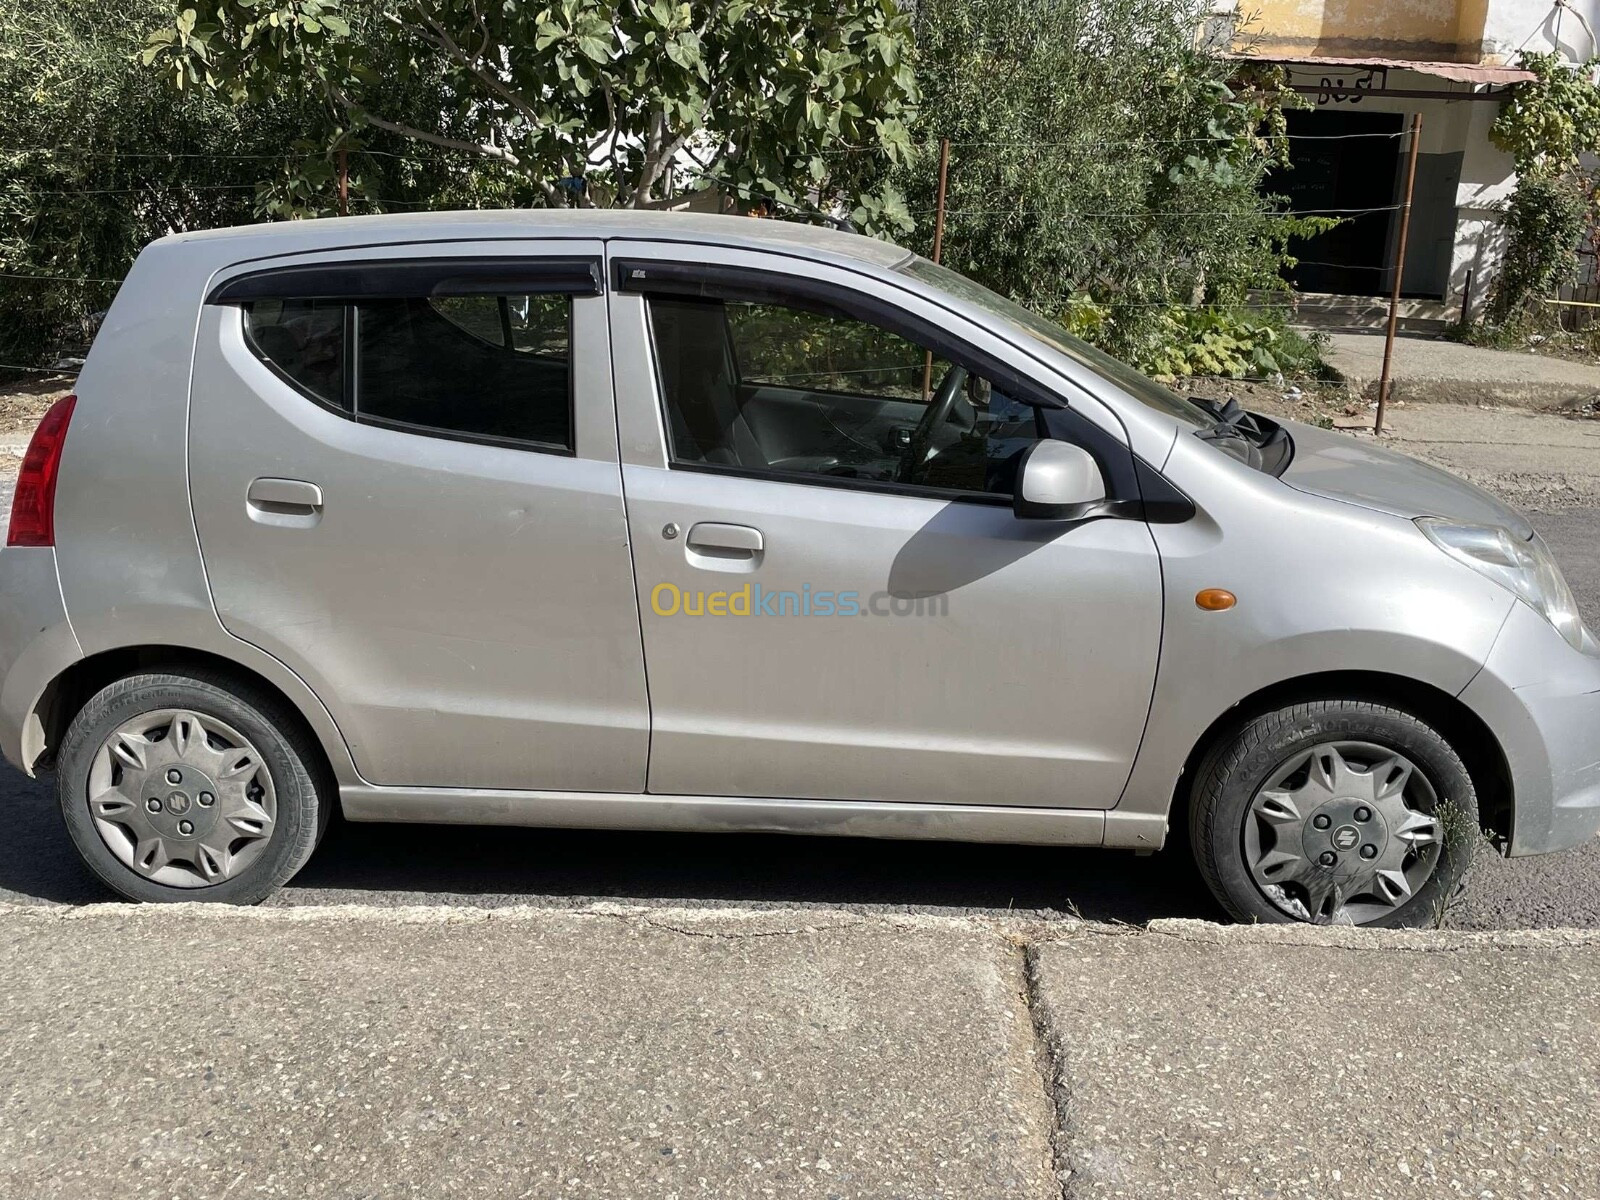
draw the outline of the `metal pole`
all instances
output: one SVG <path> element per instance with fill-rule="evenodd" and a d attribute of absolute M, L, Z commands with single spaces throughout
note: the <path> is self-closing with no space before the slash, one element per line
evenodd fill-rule
<path fill-rule="evenodd" d="M 348 216 L 348 158 L 347 149 L 341 146 L 338 152 L 338 179 L 339 213 L 341 217 Z"/>
<path fill-rule="evenodd" d="M 1463 292 L 1461 312 L 1459 323 L 1463 329 L 1469 326 L 1470 320 L 1474 272 L 1472 268 L 1468 268 L 1466 272 Z"/>
<path fill-rule="evenodd" d="M 1422 118 L 1420 112 L 1412 116 L 1406 185 L 1401 213 L 1401 221 L 1393 268 L 1393 281 L 1374 429 L 1375 436 L 1381 434 L 1391 383 L 1392 360 L 1412 204 Z"/>
<path fill-rule="evenodd" d="M 932 250 L 932 261 L 936 264 L 940 263 L 945 220 L 948 164 L 950 142 L 948 138 L 942 138 L 940 146 L 939 173 L 937 191 L 934 236 Z M 931 401 L 931 378 L 933 357 L 931 351 L 925 353 L 925 360 L 922 390 L 923 403 Z"/>

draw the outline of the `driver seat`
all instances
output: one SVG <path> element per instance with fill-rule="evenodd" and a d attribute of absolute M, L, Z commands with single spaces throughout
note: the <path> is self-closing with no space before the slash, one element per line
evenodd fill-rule
<path fill-rule="evenodd" d="M 659 296 L 651 299 L 652 326 L 674 453 L 680 459 L 762 470 L 771 465 L 739 406 L 736 373 L 722 301 Z"/>

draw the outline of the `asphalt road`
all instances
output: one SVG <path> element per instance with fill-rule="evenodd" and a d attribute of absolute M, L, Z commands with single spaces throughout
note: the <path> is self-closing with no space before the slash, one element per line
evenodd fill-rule
<path fill-rule="evenodd" d="M 743 835 L 633 834 L 410 826 L 336 825 L 306 869 L 273 903 L 291 905 L 335 903 L 565 906 L 599 900 L 676 905 L 823 906 L 833 908 L 937 912 L 1078 913 L 1090 919 L 1142 922 L 1158 917 L 1221 917 L 1181 848 L 1144 858 L 1108 851 Z M 1486 855 L 1475 865 L 1472 883 L 1448 918 L 1458 928 L 1600 927 L 1600 840 L 1574 852 L 1509 862 Z M 0 764 L 0 810 L 7 822 L 0 837 L 0 901 L 82 903 L 111 898 L 80 870 L 60 823 L 49 787 Z M 1592 627 L 1600 627 L 1600 508 L 1534 515 L 1536 523 L 1552 545 Z"/>

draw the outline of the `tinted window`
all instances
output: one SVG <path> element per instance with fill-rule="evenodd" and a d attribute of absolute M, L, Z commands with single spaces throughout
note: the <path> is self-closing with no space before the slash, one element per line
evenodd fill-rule
<path fill-rule="evenodd" d="M 516 295 L 363 300 L 358 306 L 357 415 L 418 428 L 571 448 L 570 298 L 564 295 Z"/>
<path fill-rule="evenodd" d="M 832 310 L 800 305 L 656 296 L 648 302 L 674 461 L 727 466 L 777 475 L 806 474 L 965 493 L 1012 494 L 1019 456 L 1044 433 L 1037 408 L 1010 398 L 973 373 L 884 328 Z"/>
<path fill-rule="evenodd" d="M 1043 342 L 1117 385 L 1134 398 L 1155 409 L 1195 427 L 1208 428 L 1215 423 L 1214 418 L 1189 401 L 1069 333 L 1057 322 L 1052 321 L 952 270 L 919 257 L 913 259 L 902 268 L 907 274 L 938 287 L 1007 323 L 1015 330 Z"/>
<path fill-rule="evenodd" d="M 923 398 L 926 355 L 920 347 L 883 329 L 842 315 L 770 304 L 726 302 L 730 338 L 743 382 L 824 391 L 914 399 Z M 935 383 L 948 363 L 935 359 Z"/>
<path fill-rule="evenodd" d="M 304 391 L 327 404 L 343 407 L 344 305 L 338 301 L 273 299 L 252 301 L 246 308 L 247 332 L 258 354 Z"/>

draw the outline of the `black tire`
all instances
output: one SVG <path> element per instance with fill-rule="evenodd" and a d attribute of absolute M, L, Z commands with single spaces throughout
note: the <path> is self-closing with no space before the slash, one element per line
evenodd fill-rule
<path fill-rule="evenodd" d="M 279 698 L 219 673 L 186 669 L 180 672 L 141 673 L 118 680 L 94 695 L 74 718 L 63 739 L 58 758 L 57 795 L 67 829 L 85 865 L 94 876 L 125 899 L 142 902 L 210 902 L 256 905 L 288 881 L 306 863 L 326 826 L 331 806 L 332 785 L 318 784 L 325 773 L 318 748 Z M 172 886 L 142 876 L 115 855 L 97 829 L 89 805 L 89 774 L 99 748 L 122 724 L 145 713 L 171 708 L 188 710 L 221 721 L 244 736 L 257 748 L 270 774 L 277 804 L 271 835 L 252 862 L 222 881 L 195 887 Z"/>
<path fill-rule="evenodd" d="M 1477 799 L 1470 775 L 1456 751 L 1435 729 L 1414 715 L 1376 703 L 1344 698 L 1302 703 L 1260 715 L 1222 736 L 1198 766 L 1191 795 L 1189 832 L 1198 869 L 1220 904 L 1234 919 L 1245 922 L 1292 923 L 1297 919 L 1274 903 L 1253 879 L 1246 860 L 1245 828 L 1252 800 L 1277 769 L 1297 754 L 1325 742 L 1364 742 L 1404 754 L 1422 772 L 1437 798 L 1442 838 L 1434 871 L 1406 902 L 1362 924 L 1385 927 L 1416 927 L 1438 923 L 1446 904 L 1457 895 L 1479 840 Z"/>

